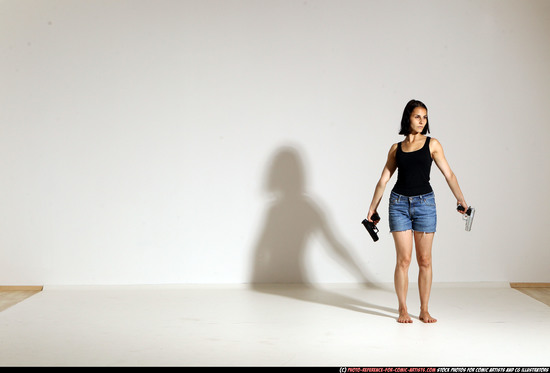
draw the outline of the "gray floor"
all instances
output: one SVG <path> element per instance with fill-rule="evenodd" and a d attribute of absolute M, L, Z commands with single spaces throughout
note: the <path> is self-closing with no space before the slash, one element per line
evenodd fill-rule
<path fill-rule="evenodd" d="M 430 325 L 418 321 L 418 295 L 412 284 L 409 295 L 409 309 L 415 318 L 413 324 L 403 325 L 396 322 L 395 295 L 390 284 L 379 288 L 365 288 L 353 285 L 339 285 L 318 287 L 294 286 L 270 286 L 254 289 L 244 286 L 159 286 L 45 287 L 43 291 L 7 309 L 0 313 L 0 366 L 546 366 L 550 366 L 550 307 L 508 286 L 480 284 L 454 285 L 433 285 L 430 313 L 440 321 Z"/>

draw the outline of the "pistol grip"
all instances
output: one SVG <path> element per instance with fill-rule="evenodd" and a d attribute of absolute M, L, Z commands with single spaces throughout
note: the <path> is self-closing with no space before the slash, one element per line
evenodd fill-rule
<path fill-rule="evenodd" d="M 378 241 L 379 238 L 378 237 L 377 232 L 378 234 L 378 229 L 375 225 L 375 224 L 371 222 L 366 219 L 365 218 L 362 222 L 362 223 L 367 230 L 374 242 Z"/>

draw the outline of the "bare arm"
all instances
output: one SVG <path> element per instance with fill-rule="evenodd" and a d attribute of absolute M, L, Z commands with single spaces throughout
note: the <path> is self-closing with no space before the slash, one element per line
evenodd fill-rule
<path fill-rule="evenodd" d="M 441 145 L 438 140 L 432 138 L 430 145 L 430 149 L 434 160 L 436 164 L 444 176 L 453 194 L 457 200 L 457 204 L 461 204 L 463 207 L 467 208 L 468 207 L 458 183 L 457 177 L 451 169 L 446 159 Z"/>
<path fill-rule="evenodd" d="M 386 163 L 383 170 L 380 178 L 376 186 L 370 207 L 367 216 L 367 220 L 372 221 L 371 218 L 376 211 L 379 205 L 384 193 L 387 184 L 390 179 L 397 168 L 395 157 L 396 152 L 397 148 L 397 144 L 394 144 L 390 149 Z"/>

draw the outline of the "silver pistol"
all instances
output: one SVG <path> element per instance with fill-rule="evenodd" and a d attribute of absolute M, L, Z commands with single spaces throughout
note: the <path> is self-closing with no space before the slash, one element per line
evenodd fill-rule
<path fill-rule="evenodd" d="M 471 229 L 475 213 L 475 208 L 469 206 L 466 212 L 464 206 L 458 205 L 457 210 L 460 211 L 465 211 L 463 215 L 463 220 L 465 220 L 465 230 L 467 231 L 471 231 Z"/>

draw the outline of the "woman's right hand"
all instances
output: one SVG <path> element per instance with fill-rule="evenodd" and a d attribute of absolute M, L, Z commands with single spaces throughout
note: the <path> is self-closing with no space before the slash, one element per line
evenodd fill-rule
<path fill-rule="evenodd" d="M 375 221 L 372 220 L 372 216 L 376 214 L 376 210 L 369 210 L 368 214 L 367 215 L 367 220 L 374 223 L 375 224 L 376 224 L 380 221 L 379 219 Z"/>

